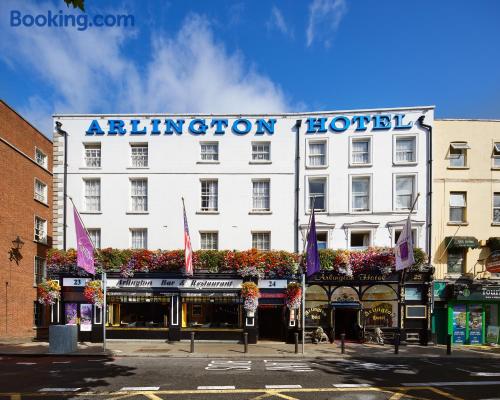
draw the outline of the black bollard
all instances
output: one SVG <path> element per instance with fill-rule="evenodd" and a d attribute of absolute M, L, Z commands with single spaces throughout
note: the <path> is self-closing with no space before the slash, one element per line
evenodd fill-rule
<path fill-rule="evenodd" d="M 299 336 L 298 332 L 295 332 L 294 335 L 295 350 L 295 354 L 298 354 L 299 344 Z"/>
<path fill-rule="evenodd" d="M 399 354 L 400 335 L 399 333 L 398 333 L 396 333 L 394 339 L 394 345 L 395 347 L 394 352 L 395 354 Z"/>
<path fill-rule="evenodd" d="M 190 350 L 190 353 L 194 353 L 194 344 L 195 332 L 191 332 Z"/>
<path fill-rule="evenodd" d="M 345 333 L 343 333 L 340 335 L 341 341 L 341 354 L 345 354 Z"/>
<path fill-rule="evenodd" d="M 248 353 L 248 332 L 244 332 L 244 353 Z"/>
<path fill-rule="evenodd" d="M 446 353 L 447 355 L 451 355 L 452 338 L 452 336 L 453 335 L 449 334 L 447 336 L 447 349 Z"/>

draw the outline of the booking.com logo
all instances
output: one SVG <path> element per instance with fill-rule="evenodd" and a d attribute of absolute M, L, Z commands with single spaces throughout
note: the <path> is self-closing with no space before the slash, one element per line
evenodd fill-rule
<path fill-rule="evenodd" d="M 120 15 L 108 14 L 104 15 L 100 14 L 93 15 L 83 14 L 77 15 L 69 14 L 65 14 L 60 10 L 57 14 L 49 10 L 46 14 L 40 14 L 36 15 L 28 14 L 23 14 L 18 10 L 12 10 L 10 13 L 10 26 L 13 27 L 53 27 L 57 28 L 64 27 L 75 27 L 80 31 L 84 31 L 91 27 L 133 27 L 135 23 L 135 19 L 133 15 Z"/>

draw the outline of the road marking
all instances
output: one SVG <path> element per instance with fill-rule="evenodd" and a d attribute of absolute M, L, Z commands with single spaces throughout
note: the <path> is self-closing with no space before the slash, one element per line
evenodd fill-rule
<path fill-rule="evenodd" d="M 300 372 L 311 372 L 315 371 L 305 362 L 283 361 L 279 361 L 263 360 L 265 365 L 265 369 L 268 371 L 277 371 Z"/>
<path fill-rule="evenodd" d="M 268 389 L 299 389 L 303 387 L 300 385 L 265 385 L 265 388 Z"/>
<path fill-rule="evenodd" d="M 197 390 L 234 390 L 235 388 L 235 386 L 199 386 L 198 385 Z"/>
<path fill-rule="evenodd" d="M 155 386 L 155 387 L 150 386 L 148 387 L 123 387 L 119 390 L 120 392 L 129 391 L 157 391 L 161 388 L 159 386 Z"/>
<path fill-rule="evenodd" d="M 463 372 L 472 373 L 472 371 L 460 368 L 455 368 L 455 369 Z"/>
<path fill-rule="evenodd" d="M 372 386 L 368 384 L 367 384 L 333 384 L 334 387 L 339 388 L 367 388 Z"/>
<path fill-rule="evenodd" d="M 500 385 L 500 381 L 470 381 L 468 382 L 437 382 L 415 383 L 402 383 L 401 385 L 406 387 L 407 386 L 421 387 L 424 386 L 436 387 L 449 386 L 465 386 L 496 385 Z"/>
<path fill-rule="evenodd" d="M 442 366 L 442 364 L 438 363 L 428 360 L 423 360 L 423 362 L 434 365 L 438 366 Z"/>
<path fill-rule="evenodd" d="M 86 361 L 91 362 L 99 362 L 112 361 L 109 359 L 89 359 Z"/>
<path fill-rule="evenodd" d="M 55 387 L 57 388 L 45 388 L 39 389 L 39 392 L 75 392 L 80 390 L 83 388 L 59 388 Z"/>
<path fill-rule="evenodd" d="M 217 371 L 238 370 L 242 370 L 246 371 L 251 370 L 252 365 L 252 361 L 239 361 L 217 360 L 212 360 L 204 370 Z"/>
<path fill-rule="evenodd" d="M 18 362 L 15 364 L 20 365 L 35 365 L 38 363 L 32 362 Z"/>
<path fill-rule="evenodd" d="M 68 364 L 71 362 L 69 361 L 54 361 L 51 363 L 56 364 Z"/>
<path fill-rule="evenodd" d="M 496 377 L 500 376 L 500 373 L 496 372 L 471 372 L 471 376 L 475 376 L 492 377 Z"/>
<path fill-rule="evenodd" d="M 151 400 L 162 400 L 161 398 L 156 395 L 152 393 L 143 393 L 142 395 Z"/>

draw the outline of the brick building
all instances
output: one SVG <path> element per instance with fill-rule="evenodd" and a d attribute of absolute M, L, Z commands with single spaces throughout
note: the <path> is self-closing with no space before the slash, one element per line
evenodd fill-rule
<path fill-rule="evenodd" d="M 47 250 L 51 246 L 52 214 L 51 202 L 52 196 L 52 142 L 2 100 L 0 100 L 0 338 L 32 337 L 37 336 L 37 329 L 47 325 L 44 320 L 48 317 L 36 301 L 36 285 L 45 275 Z"/>

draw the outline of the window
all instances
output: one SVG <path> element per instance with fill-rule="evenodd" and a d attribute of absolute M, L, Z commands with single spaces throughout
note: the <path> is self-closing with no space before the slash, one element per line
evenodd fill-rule
<path fill-rule="evenodd" d="M 131 185 L 131 212 L 148 212 L 148 184 L 147 179 L 142 178 L 138 179 L 130 179 Z"/>
<path fill-rule="evenodd" d="M 370 211 L 370 177 L 366 176 L 361 177 L 352 177 L 351 184 L 351 207 L 353 212 L 363 212 Z"/>
<path fill-rule="evenodd" d="M 394 162 L 398 164 L 408 163 L 412 163 L 416 162 L 416 137 L 396 137 L 395 142 L 395 158 Z"/>
<path fill-rule="evenodd" d="M 91 241 L 96 249 L 100 249 L 101 247 L 101 229 L 99 228 L 92 228 L 87 230 Z"/>
<path fill-rule="evenodd" d="M 262 162 L 266 161 L 270 161 L 270 143 L 268 142 L 253 142 L 252 145 L 252 161 L 262 161 Z"/>
<path fill-rule="evenodd" d="M 259 180 L 252 182 L 253 188 L 252 196 L 253 202 L 253 210 L 260 211 L 270 211 L 270 180 Z"/>
<path fill-rule="evenodd" d="M 34 285 L 37 285 L 41 283 L 45 277 L 46 266 L 46 262 L 45 259 L 37 256 L 35 256 L 34 261 Z"/>
<path fill-rule="evenodd" d="M 84 144 L 85 154 L 85 166 L 89 168 L 100 168 L 101 166 L 101 144 L 99 143 L 94 143 L 92 144 Z"/>
<path fill-rule="evenodd" d="M 136 229 L 131 229 L 131 248 L 134 249 L 146 249 L 147 247 L 147 229 L 143 228 L 138 228 L 140 229 L 134 228 Z"/>
<path fill-rule="evenodd" d="M 35 327 L 38 327 L 43 326 L 42 313 L 42 303 L 41 305 L 38 301 L 34 301 L 33 318 L 33 323 Z"/>
<path fill-rule="evenodd" d="M 410 210 L 412 206 L 415 196 L 415 175 L 410 175 L 406 176 L 395 176 L 395 189 L 394 210 Z"/>
<path fill-rule="evenodd" d="M 493 167 L 496 168 L 500 168 L 500 143 L 496 143 L 494 144 L 493 153 Z"/>
<path fill-rule="evenodd" d="M 403 229 L 401 228 L 397 228 L 394 230 L 393 239 L 393 246 L 395 246 L 401 234 Z M 417 229 L 412 229 L 411 235 L 412 235 L 413 246 L 414 248 L 418 247 L 418 240 Z"/>
<path fill-rule="evenodd" d="M 465 222 L 466 200 L 466 192 L 450 192 L 450 222 Z"/>
<path fill-rule="evenodd" d="M 218 211 L 218 180 L 201 180 L 201 211 Z"/>
<path fill-rule="evenodd" d="M 368 138 L 358 138 L 352 139 L 351 146 L 351 165 L 366 165 L 371 164 L 371 159 L 370 150 L 371 140 Z"/>
<path fill-rule="evenodd" d="M 202 142 L 201 145 L 201 160 L 204 161 L 218 161 L 219 159 L 219 146 L 217 142 Z"/>
<path fill-rule="evenodd" d="M 47 238 L 46 237 L 47 231 L 46 227 L 47 221 L 41 218 L 36 216 L 35 219 L 34 236 L 34 240 L 38 242 L 43 242 L 45 243 Z"/>
<path fill-rule="evenodd" d="M 309 178 L 308 184 L 309 194 L 309 206 L 308 208 L 310 212 L 314 206 L 315 211 L 326 211 L 326 178 Z"/>
<path fill-rule="evenodd" d="M 449 155 L 450 163 L 450 167 L 466 167 L 467 163 L 466 155 L 467 149 L 471 149 L 466 142 L 455 142 L 450 144 Z"/>
<path fill-rule="evenodd" d="M 35 178 L 34 197 L 35 199 L 46 204 L 47 204 L 47 185 Z"/>
<path fill-rule="evenodd" d="M 218 232 L 202 232 L 200 233 L 201 245 L 201 249 L 204 250 L 218 250 Z"/>
<path fill-rule="evenodd" d="M 85 210 L 88 212 L 97 212 L 101 211 L 100 192 L 100 178 L 95 179 L 94 178 L 90 179 L 84 179 L 85 191 L 85 198 L 84 196 Z"/>
<path fill-rule="evenodd" d="M 35 151 L 35 159 L 36 163 L 45 168 L 47 168 L 47 158 L 46 154 L 41 151 L 40 149 L 36 148 Z"/>
<path fill-rule="evenodd" d="M 328 238 L 327 240 L 328 235 L 327 232 L 317 232 L 317 241 L 318 249 L 326 249 L 328 246 Z"/>
<path fill-rule="evenodd" d="M 320 167 L 327 165 L 326 159 L 327 161 L 326 150 L 326 141 L 312 141 L 312 140 L 308 142 L 308 166 L 313 167 Z"/>
<path fill-rule="evenodd" d="M 500 223 L 500 193 L 496 192 L 493 196 L 493 222 L 496 223 Z"/>
<path fill-rule="evenodd" d="M 362 231 L 364 232 L 356 231 L 351 231 L 350 234 L 350 249 L 355 250 L 362 250 L 366 249 L 370 246 L 371 238 L 371 232 L 369 231 Z"/>
<path fill-rule="evenodd" d="M 464 264 L 464 260 L 465 250 L 460 248 L 448 248 L 447 267 L 447 272 L 450 274 L 460 274 L 463 272 Z"/>
<path fill-rule="evenodd" d="M 252 234 L 252 248 L 254 248 L 258 250 L 266 251 L 271 249 L 270 242 L 270 232 L 255 232 L 253 233 Z"/>
<path fill-rule="evenodd" d="M 131 144 L 131 166 L 134 168 L 148 168 L 148 144 L 146 143 L 144 144 Z"/>

